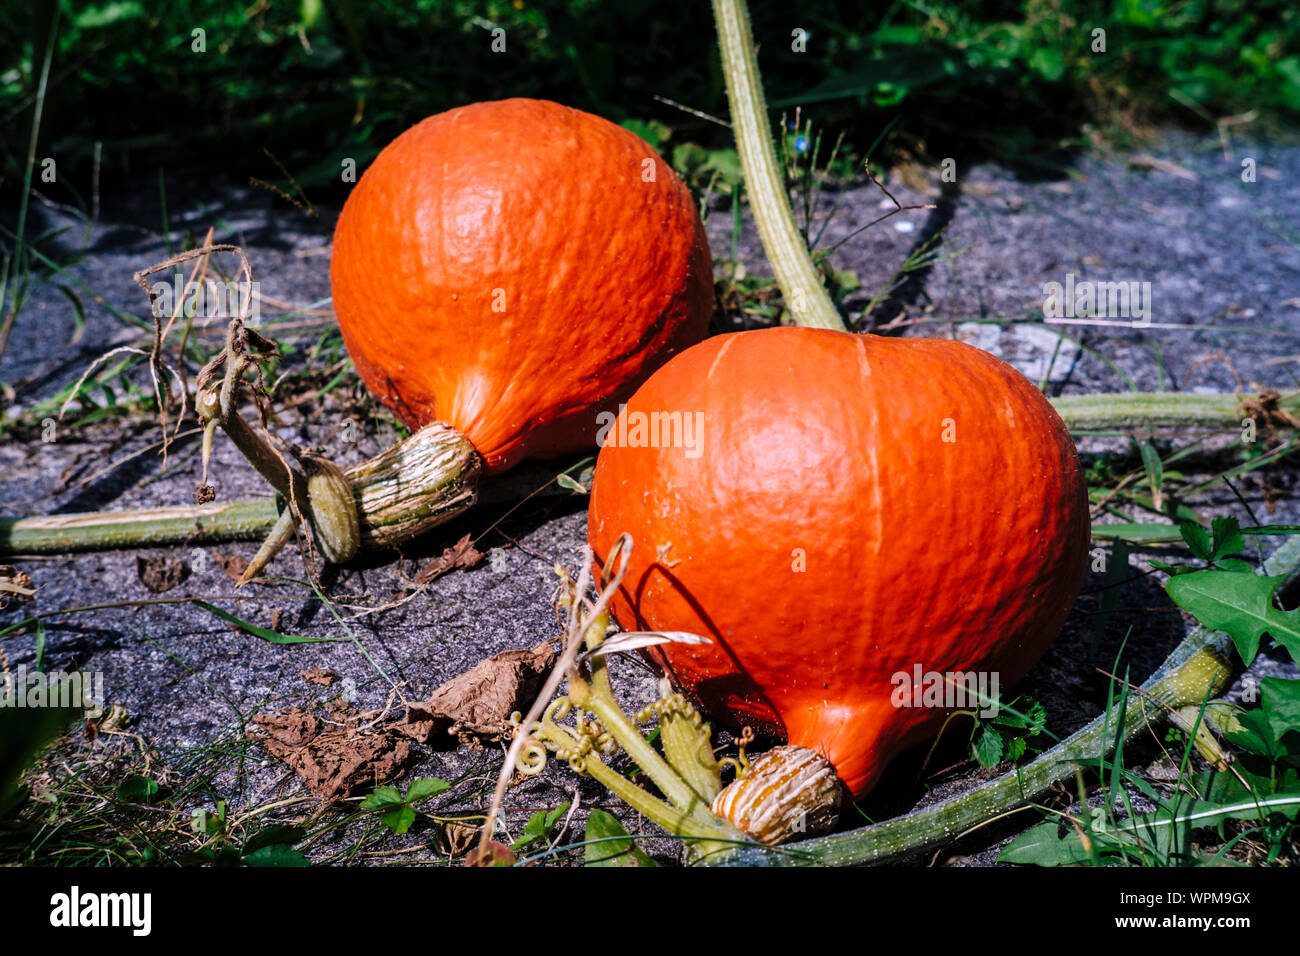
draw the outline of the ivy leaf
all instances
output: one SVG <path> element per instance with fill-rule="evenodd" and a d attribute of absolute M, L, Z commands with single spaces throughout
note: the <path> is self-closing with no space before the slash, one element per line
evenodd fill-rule
<path fill-rule="evenodd" d="M 655 867 L 656 863 L 640 849 L 619 821 L 606 811 L 594 808 L 589 815 L 586 831 L 585 866 Z"/>
<path fill-rule="evenodd" d="M 1300 611 L 1283 612 L 1273 605 L 1273 594 L 1283 579 L 1281 575 L 1271 577 L 1228 571 L 1208 570 L 1173 577 L 1166 582 L 1167 593 L 1176 604 L 1191 613 L 1205 626 L 1228 634 L 1247 666 L 1255 659 L 1262 635 L 1267 632 L 1296 659 L 1300 660 Z"/>

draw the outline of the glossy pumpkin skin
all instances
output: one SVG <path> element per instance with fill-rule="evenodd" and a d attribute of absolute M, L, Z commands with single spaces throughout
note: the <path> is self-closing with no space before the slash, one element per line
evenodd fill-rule
<path fill-rule="evenodd" d="M 712 646 L 663 645 L 652 654 L 677 685 L 705 711 L 734 726 L 749 725 L 826 755 L 853 796 L 866 794 L 895 753 L 936 733 L 948 710 L 893 705 L 898 672 L 997 671 L 1004 692 L 1027 672 L 1056 636 L 1082 584 L 1090 542 L 1086 488 L 1072 440 L 1047 399 L 1015 369 L 978 349 L 948 340 L 886 338 L 803 328 L 776 328 L 714 337 L 676 357 L 642 385 L 622 413 L 703 412 L 697 456 L 683 448 L 604 445 L 597 461 L 589 514 L 589 538 L 599 564 L 623 531 L 634 537 L 631 563 L 613 611 L 623 628 L 686 631 L 710 636 Z"/>
<path fill-rule="evenodd" d="M 437 420 L 450 424 L 474 443 L 490 472 L 503 470 L 525 457 L 548 457 L 593 446 L 599 411 L 613 408 L 667 358 L 704 337 L 712 305 L 712 259 L 694 200 L 669 166 L 639 137 L 601 118 L 547 101 L 515 99 L 473 104 L 428 118 L 399 136 L 379 155 L 351 192 L 335 230 L 331 271 L 334 303 L 345 342 L 365 384 L 413 429 Z"/>

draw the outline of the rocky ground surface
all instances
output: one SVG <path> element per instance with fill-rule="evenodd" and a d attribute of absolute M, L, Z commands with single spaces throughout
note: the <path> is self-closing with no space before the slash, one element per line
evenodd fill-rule
<path fill-rule="evenodd" d="M 862 282 L 846 302 L 860 327 L 890 334 L 957 336 L 1006 359 L 1055 395 L 1136 389 L 1221 392 L 1295 388 L 1300 350 L 1300 148 L 1169 135 L 1146 154 L 1076 158 L 1055 169 L 959 168 L 956 187 L 895 171 L 886 184 L 899 202 L 937 207 L 901 213 L 843 242 L 833 262 Z M 418 699 L 488 655 L 531 646 L 557 632 L 550 600 L 557 562 L 574 568 L 585 539 L 585 497 L 573 495 L 481 506 L 398 557 L 371 558 L 324 576 L 325 604 L 307 586 L 298 552 L 291 548 L 276 564 L 283 579 L 235 590 L 218 557 L 252 557 L 255 543 L 13 559 L 40 588 L 34 604 L 0 612 L 0 629 L 24 614 L 100 604 L 116 606 L 46 619 L 43 658 L 46 669 L 102 671 L 108 700 L 124 707 L 129 734 L 64 743 L 65 755 L 150 751 L 152 774 L 170 780 L 210 774 L 205 800 L 244 809 L 306 794 L 296 776 L 246 737 L 252 716 L 341 695 L 364 711 Z M 28 233 L 66 229 L 43 253 L 63 264 L 57 274 L 37 283 L 0 361 L 0 380 L 13 388 L 9 419 L 39 406 L 108 349 L 148 341 L 109 310 L 147 317 L 147 303 L 130 276 L 214 227 L 216 241 L 237 243 L 249 254 L 265 300 L 309 308 L 270 331 L 283 341 L 319 338 L 329 321 L 309 311 L 327 306 L 330 231 L 338 210 L 321 208 L 315 219 L 252 188 L 167 179 L 168 231 L 153 178 L 138 194 L 109 197 L 96 223 L 65 208 L 37 205 Z M 0 513 L 32 515 L 187 504 L 198 479 L 198 443 L 191 433 L 159 458 L 157 423 L 117 421 L 84 427 L 7 428 L 0 446 Z M 1107 669 L 1127 634 L 1126 661 L 1137 680 L 1153 670 L 1191 625 L 1168 601 L 1140 552 L 1103 635 L 1093 632 L 1102 578 L 1093 573 L 1058 642 L 1026 682 L 1061 737 L 1092 719 L 1105 699 Z M 1149 292 L 1148 326 L 1043 324 L 1046 283 L 1134 281 Z M 874 820 L 957 793 L 989 778 L 951 747 L 922 770 L 920 754 L 903 757 L 862 809 Z M 438 806 L 443 817 L 482 813 L 500 758 L 499 744 L 470 750 L 449 739 L 445 747 L 418 746 L 408 776 L 438 776 L 456 784 Z M 445 859 L 427 821 L 379 845 L 372 817 L 312 843 L 314 859 L 392 862 Z M 572 840 L 587 809 L 598 804 L 621 814 L 631 830 L 651 833 L 590 782 L 553 763 L 543 775 L 510 791 L 505 823 L 516 836 L 531 813 L 580 796 Z M 284 415 L 286 436 L 351 463 L 375 452 L 392 440 L 387 428 L 362 427 L 358 442 L 345 442 L 348 407 L 331 400 Z M 1295 471 L 1284 464 L 1244 477 L 1238 487 L 1261 521 L 1300 524 Z M 834 244 L 893 207 L 878 187 L 865 184 L 822 196 L 821 214 L 835 210 L 821 244 Z M 733 238 L 730 212 L 714 209 L 708 223 L 716 259 L 729 259 L 733 243 L 751 274 L 763 273 L 761 250 L 750 222 Z M 262 483 L 225 441 L 218 441 L 213 482 L 220 501 L 264 494 Z M 195 604 L 142 602 L 197 596 L 258 625 L 335 641 L 279 647 L 237 630 Z M 467 533 L 485 555 L 475 567 L 446 574 L 403 602 L 416 573 Z M 1016 827 L 989 828 L 938 852 L 935 862 L 988 864 Z M 618 690 L 634 708 L 652 700 L 656 680 L 645 665 L 626 657 L 617 663 Z M 34 665 L 38 637 L 30 630 L 0 638 L 6 666 Z M 1196 502 L 1203 513 L 1252 520 L 1228 488 L 1218 487 Z M 184 562 L 184 579 L 163 594 L 148 588 L 149 569 L 172 558 Z M 902 262 L 929 243 L 936 256 L 930 267 L 897 275 Z M 301 676 L 314 667 L 335 672 L 340 682 L 326 688 Z M 219 348 L 219 323 L 198 331 L 209 352 Z M 645 846 L 667 860 L 676 855 L 670 840 L 650 840 Z M 1277 672 L 1285 656 L 1265 653 L 1255 671 Z M 85 328 L 78 341 L 70 292 L 85 308 Z M 299 819 L 311 805 L 304 801 L 267 816 Z M 1255 182 L 1241 180 L 1244 158 L 1255 160 Z M 1085 445 L 1085 452 L 1124 446 L 1113 440 Z"/>

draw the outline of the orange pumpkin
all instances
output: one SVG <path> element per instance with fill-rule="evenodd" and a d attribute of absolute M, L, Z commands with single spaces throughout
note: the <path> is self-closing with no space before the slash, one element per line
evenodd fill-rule
<path fill-rule="evenodd" d="M 984 352 L 955 341 L 865 336 L 803 328 L 776 328 L 717 336 L 680 354 L 648 379 L 621 411 L 598 456 L 589 515 L 589 540 L 599 563 L 624 531 L 633 537 L 631 563 L 612 610 L 627 629 L 695 632 L 712 638 L 711 645 L 666 644 L 651 653 L 675 683 L 705 711 L 734 726 L 749 725 L 825 755 L 852 796 L 866 794 L 896 752 L 935 733 L 949 710 L 900 704 L 900 675 L 985 672 L 1007 689 L 1027 672 L 1056 636 L 1081 586 L 1090 541 L 1086 487 L 1069 433 L 1049 403 L 1018 371 Z M 674 431 L 674 421 L 694 426 L 695 434 Z"/>
<path fill-rule="evenodd" d="M 692 196 L 671 169 L 641 138 L 601 118 L 551 102 L 514 99 L 469 105 L 428 118 L 398 137 L 379 155 L 354 188 L 336 225 L 331 272 L 334 304 L 345 343 L 365 384 L 412 429 L 440 420 L 469 438 L 490 472 L 503 470 L 523 458 L 552 456 L 592 446 L 600 410 L 614 407 L 670 355 L 703 338 L 712 308 L 712 267 L 707 240 Z"/>

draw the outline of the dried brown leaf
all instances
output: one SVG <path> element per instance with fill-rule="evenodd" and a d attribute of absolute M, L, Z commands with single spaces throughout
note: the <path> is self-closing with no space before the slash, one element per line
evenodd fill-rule
<path fill-rule="evenodd" d="M 224 556 L 216 551 L 212 551 L 211 555 L 213 559 L 230 579 L 238 582 L 247 568 L 249 563 L 247 559 L 235 554 Z"/>
<path fill-rule="evenodd" d="M 392 725 L 394 729 L 420 741 L 432 742 L 435 735 L 443 733 L 456 736 L 462 744 L 478 748 L 484 740 L 503 740 L 509 735 L 509 715 L 530 703 L 545 676 L 553 665 L 556 655 L 549 642 L 542 642 L 530 650 L 510 650 L 481 661 L 468 671 L 441 685 L 427 701 L 409 704 L 404 718 Z"/>
<path fill-rule="evenodd" d="M 9 565 L 0 566 L 0 610 L 4 610 L 12 604 L 23 604 L 33 600 L 35 593 L 34 585 L 30 575 Z"/>
<path fill-rule="evenodd" d="M 448 820 L 438 825 L 437 834 L 440 849 L 450 857 L 455 858 L 464 855 L 478 841 L 480 829 L 478 825 L 470 821 Z"/>
<path fill-rule="evenodd" d="M 377 731 L 362 728 L 361 721 L 365 715 L 353 713 L 348 721 L 340 726 L 330 724 L 301 708 L 293 708 L 282 712 L 256 715 L 253 719 L 258 729 L 249 731 L 249 736 L 260 743 L 270 754 L 282 760 L 292 768 L 311 792 L 327 803 L 339 801 L 364 787 L 368 789 L 398 777 L 411 757 L 409 744 L 387 729 Z"/>
<path fill-rule="evenodd" d="M 471 535 L 466 534 L 454 545 L 444 550 L 440 556 L 420 571 L 415 579 L 416 585 L 424 585 L 454 569 L 470 569 L 482 561 L 483 554 L 476 549 Z"/>
<path fill-rule="evenodd" d="M 306 670 L 300 671 L 300 675 L 309 683 L 315 684 L 328 687 L 338 680 L 338 675 L 333 671 L 314 666 Z"/>
<path fill-rule="evenodd" d="M 174 588 L 188 578 L 190 571 L 188 564 L 178 557 L 162 557 L 146 558 L 138 555 L 136 564 L 138 578 L 147 589 L 155 593 L 164 593 Z"/>

